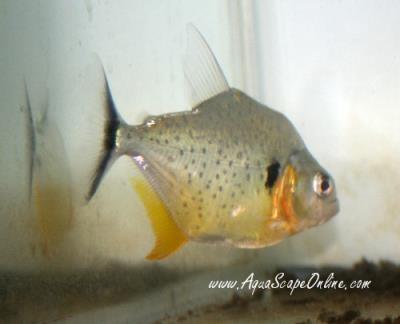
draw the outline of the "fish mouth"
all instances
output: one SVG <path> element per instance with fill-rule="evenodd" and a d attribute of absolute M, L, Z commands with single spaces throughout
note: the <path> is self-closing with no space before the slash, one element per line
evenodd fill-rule
<path fill-rule="evenodd" d="M 333 206 L 334 208 L 333 215 L 331 217 L 335 216 L 340 210 L 340 207 L 339 200 L 336 198 L 330 202 L 329 205 L 329 206 Z"/>
<path fill-rule="evenodd" d="M 323 224 L 327 222 L 331 219 L 336 215 L 337 215 L 340 209 L 340 207 L 339 202 L 337 198 L 333 199 L 334 200 L 329 201 L 324 211 L 323 210 L 317 219 L 317 221 L 315 225 L 316 226 Z"/>
<path fill-rule="evenodd" d="M 329 204 L 339 204 L 339 202 L 337 198 L 334 199 L 329 201 Z"/>
<path fill-rule="evenodd" d="M 339 212 L 340 208 L 338 199 L 334 199 L 326 203 L 325 208 L 320 208 L 318 212 L 310 219 L 306 220 L 303 221 L 302 225 L 302 229 L 319 226 L 327 222 L 331 219 Z"/>

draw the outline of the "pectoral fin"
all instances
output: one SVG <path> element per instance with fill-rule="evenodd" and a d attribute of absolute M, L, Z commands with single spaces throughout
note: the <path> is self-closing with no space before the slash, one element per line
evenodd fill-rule
<path fill-rule="evenodd" d="M 166 257 L 180 248 L 188 239 L 171 217 L 167 209 L 164 204 L 148 183 L 144 179 L 134 178 L 132 181 L 132 187 L 138 194 L 145 206 L 156 238 L 155 248 L 145 257 L 150 260 L 158 260 Z"/>

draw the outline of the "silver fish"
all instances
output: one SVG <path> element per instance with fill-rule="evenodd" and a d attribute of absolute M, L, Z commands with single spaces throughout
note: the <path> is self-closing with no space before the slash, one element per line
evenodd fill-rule
<path fill-rule="evenodd" d="M 254 100 L 239 90 L 230 88 L 215 58 L 203 37 L 191 24 L 188 28 L 188 45 L 185 74 L 192 91 L 192 111 L 148 117 L 141 125 L 130 126 L 118 115 L 106 77 L 106 108 L 108 117 L 105 129 L 104 152 L 96 170 L 88 196 L 89 201 L 94 194 L 105 172 L 116 159 L 123 155 L 131 156 L 162 203 L 154 209 L 155 199 L 148 199 L 151 190 L 136 181 L 135 187 L 147 207 L 157 239 L 156 246 L 148 256 L 149 259 L 161 259 L 189 240 L 230 244 L 242 248 L 258 248 L 274 244 L 293 234 L 327 221 L 339 211 L 334 181 L 327 171 L 320 166 L 310 153 L 292 123 L 282 114 Z"/>

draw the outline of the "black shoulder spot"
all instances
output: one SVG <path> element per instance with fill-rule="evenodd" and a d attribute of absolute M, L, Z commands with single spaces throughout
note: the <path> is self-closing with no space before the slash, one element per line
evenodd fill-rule
<path fill-rule="evenodd" d="M 280 163 L 276 161 L 273 161 L 267 168 L 267 178 L 265 183 L 265 187 L 268 189 L 271 189 L 274 185 L 279 175 L 280 169 Z"/>

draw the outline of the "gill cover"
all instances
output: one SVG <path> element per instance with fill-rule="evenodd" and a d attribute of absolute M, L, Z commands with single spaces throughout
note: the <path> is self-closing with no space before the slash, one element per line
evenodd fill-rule
<path fill-rule="evenodd" d="M 273 207 L 272 212 L 272 219 L 283 219 L 285 222 L 289 233 L 293 234 L 296 230 L 298 223 L 298 218 L 295 211 L 293 204 L 293 196 L 295 192 L 296 188 L 296 183 L 297 177 L 296 170 L 289 163 L 285 168 L 281 177 L 277 181 L 274 187 L 273 193 L 272 204 Z"/>

